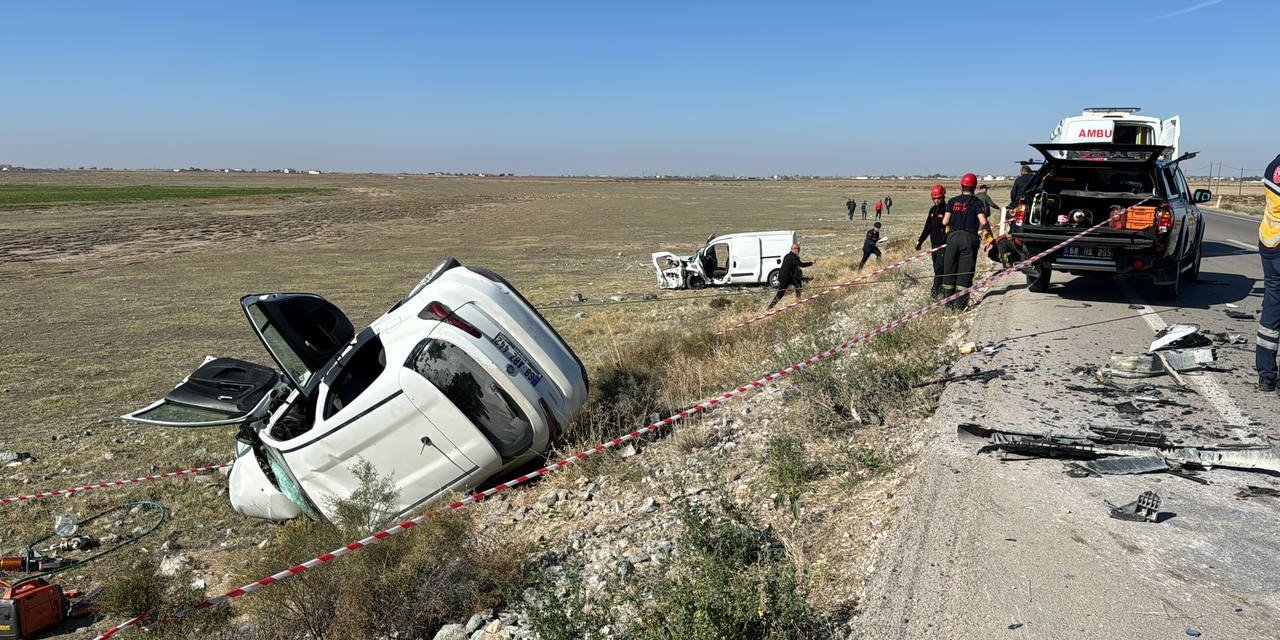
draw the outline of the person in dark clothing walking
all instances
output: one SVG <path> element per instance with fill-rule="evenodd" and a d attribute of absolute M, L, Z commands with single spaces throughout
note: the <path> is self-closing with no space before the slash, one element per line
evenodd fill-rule
<path fill-rule="evenodd" d="M 881 216 L 883 208 L 883 200 L 878 200 L 875 205 L 875 218 L 877 221 L 881 219 Z"/>
<path fill-rule="evenodd" d="M 1000 209 L 988 193 L 989 186 L 983 183 L 978 189 L 976 196 L 980 201 L 981 199 L 988 210 L 988 216 L 994 216 Z"/>
<path fill-rule="evenodd" d="M 984 230 L 990 231 L 985 204 L 973 194 L 978 181 L 975 175 L 970 173 L 961 177 L 961 194 L 947 202 L 943 215 L 942 224 L 950 229 L 946 242 L 942 288 L 942 296 L 949 296 L 972 285 L 979 245 L 979 231 Z M 968 293 L 948 303 L 953 309 L 962 310 L 968 305 Z"/>
<path fill-rule="evenodd" d="M 931 248 L 936 248 L 946 243 L 946 230 L 942 221 L 945 210 L 945 199 L 946 191 L 944 186 L 936 183 L 931 190 L 931 196 L 933 204 L 928 213 L 922 230 L 917 241 L 916 250 L 920 250 L 925 239 L 929 239 Z M 944 251 L 936 251 L 931 254 L 934 275 L 932 283 L 931 296 L 936 299 L 941 294 L 944 262 Z"/>
<path fill-rule="evenodd" d="M 863 220 L 867 220 L 867 202 L 864 200 L 861 204 L 861 211 Z"/>
<path fill-rule="evenodd" d="M 767 308 L 772 308 L 781 300 L 789 286 L 794 287 L 796 299 L 800 299 L 800 292 L 803 285 L 803 276 L 802 267 L 811 267 L 814 262 L 801 262 L 799 255 L 801 246 L 797 243 L 793 243 L 790 252 L 784 257 L 779 270 L 776 293 Z"/>
<path fill-rule="evenodd" d="M 1259 390 L 1263 392 L 1274 391 L 1277 387 L 1277 350 L 1280 345 L 1280 154 L 1265 170 L 1263 176 L 1265 195 L 1265 204 L 1258 234 L 1259 238 L 1258 250 L 1262 263 L 1264 277 L 1263 286 L 1264 291 L 1255 343 L 1255 363 L 1259 378 Z"/>
<path fill-rule="evenodd" d="M 877 245 L 880 239 L 881 222 L 875 221 L 871 229 L 867 231 L 862 248 L 863 254 L 858 270 L 862 269 L 870 257 L 875 254 L 878 264 L 880 262 L 882 254 Z"/>
<path fill-rule="evenodd" d="M 885 215 L 887 216 L 891 214 L 891 209 L 893 202 L 891 196 L 886 196 L 884 199 Z"/>
<path fill-rule="evenodd" d="M 1020 175 L 1015 181 L 1011 189 L 1009 209 L 1013 209 L 1019 204 L 1019 200 L 1025 193 L 1028 186 L 1032 179 L 1032 172 L 1030 166 L 1023 164 L 1020 169 Z"/>
<path fill-rule="evenodd" d="M 846 207 L 848 218 L 851 222 L 853 219 L 856 207 L 856 204 L 853 199 L 847 199 L 846 203 Z"/>

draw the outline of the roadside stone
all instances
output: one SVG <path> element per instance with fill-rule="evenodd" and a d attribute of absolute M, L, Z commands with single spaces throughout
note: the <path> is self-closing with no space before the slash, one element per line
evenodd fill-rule
<path fill-rule="evenodd" d="M 437 633 L 433 636 L 433 640 L 467 640 L 468 636 L 462 625 L 456 624 L 448 624 L 441 627 Z"/>
<path fill-rule="evenodd" d="M 470 634 L 481 628 L 492 615 L 492 610 L 487 610 L 482 612 L 472 615 L 466 624 L 464 630 L 466 634 Z"/>
<path fill-rule="evenodd" d="M 191 559 L 187 556 L 183 554 L 177 554 L 163 557 L 159 564 L 158 573 L 163 576 L 170 577 L 176 576 L 179 572 L 191 564 Z"/>

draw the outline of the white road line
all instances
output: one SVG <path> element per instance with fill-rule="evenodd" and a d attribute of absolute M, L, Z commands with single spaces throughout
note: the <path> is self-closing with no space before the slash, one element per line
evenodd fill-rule
<path fill-rule="evenodd" d="M 1231 426 L 1237 436 L 1243 439 L 1248 436 L 1250 421 L 1239 408 L 1214 377 L 1212 373 L 1205 372 L 1199 375 L 1186 376 L 1187 381 L 1207 400 L 1227 425 Z M 1141 316 L 1151 329 L 1157 333 L 1167 327 L 1167 323 L 1126 284 L 1122 282 L 1120 286 L 1130 301 L 1143 307 Z"/>
<path fill-rule="evenodd" d="M 1256 251 L 1257 247 L 1256 245 L 1252 245 L 1247 243 L 1232 239 L 1225 239 L 1222 241 L 1234 246 L 1252 251 Z"/>

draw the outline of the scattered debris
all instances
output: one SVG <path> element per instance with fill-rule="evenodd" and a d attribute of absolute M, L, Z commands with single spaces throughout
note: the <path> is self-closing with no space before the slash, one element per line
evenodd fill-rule
<path fill-rule="evenodd" d="M 1212 347 L 1198 347 L 1186 349 L 1172 350 L 1129 356 L 1118 355 L 1112 356 L 1108 366 L 1099 373 L 1124 378 L 1143 378 L 1163 375 L 1171 369 L 1176 372 L 1182 372 L 1200 370 L 1216 361 L 1216 353 Z M 1164 367 L 1164 362 L 1168 362 L 1169 368 Z"/>
<path fill-rule="evenodd" d="M 1200 326 L 1192 324 L 1172 324 L 1157 332 L 1156 338 L 1151 344 L 1148 350 L 1150 352 L 1166 349 L 1197 347 L 1208 346 L 1212 344 L 1211 340 L 1199 333 Z"/>
<path fill-rule="evenodd" d="M 1095 435 L 1092 439 L 1103 444 L 1123 444 L 1156 447 L 1162 447 L 1166 445 L 1167 441 L 1165 434 L 1158 432 L 1122 427 L 1089 427 Z"/>
<path fill-rule="evenodd" d="M 934 385 L 966 380 L 976 380 L 985 384 L 993 380 L 1006 375 L 1006 370 L 1002 368 L 987 370 L 975 370 L 967 374 L 962 374 L 947 376 L 939 379 L 917 383 L 911 388 L 921 388 Z"/>
<path fill-rule="evenodd" d="M 996 353 L 1003 347 L 1003 343 L 997 343 L 990 345 L 984 346 L 981 350 L 984 355 L 988 356 L 992 356 Z"/>
<path fill-rule="evenodd" d="M 1211 332 L 1210 335 L 1221 343 L 1229 345 L 1240 344 L 1248 344 L 1249 340 L 1249 336 L 1242 334 L 1223 331 L 1221 332 Z"/>
<path fill-rule="evenodd" d="M 1193 447 L 1182 446 L 1139 444 L 1143 442 L 1164 442 L 1157 433 L 1109 428 L 1097 428 L 1093 437 L 1076 437 L 995 430 L 971 423 L 963 423 L 957 426 L 957 436 L 960 441 L 983 444 L 978 453 L 994 450 L 1035 457 L 1070 458 L 1080 460 L 1092 460 L 1111 457 L 1131 458 L 1158 457 L 1170 468 L 1165 470 L 1198 482 L 1187 470 L 1208 469 L 1223 467 L 1244 470 L 1264 471 L 1280 474 L 1280 456 L 1269 445 L 1246 445 L 1222 444 Z M 1088 472 L 1088 467 L 1080 466 Z"/>
<path fill-rule="evenodd" d="M 1196 629 L 1192 628 L 1188 628 L 1185 630 L 1185 634 L 1190 637 L 1199 637 L 1202 635 L 1200 631 Z"/>
<path fill-rule="evenodd" d="M 586 301 L 585 297 L 582 293 L 578 292 L 573 292 L 568 298 L 570 302 L 576 303 L 580 303 Z"/>
<path fill-rule="evenodd" d="M 1243 312 L 1232 309 L 1226 309 L 1224 312 L 1229 318 L 1241 320 L 1254 320 L 1255 318 L 1252 313 Z"/>
<path fill-rule="evenodd" d="M 963 356 L 964 355 L 969 355 L 973 353 L 977 350 L 976 344 L 972 342 L 962 344 L 959 348 L 959 354 Z"/>
<path fill-rule="evenodd" d="M 1121 506 L 1117 506 L 1106 499 L 1104 503 L 1110 511 L 1110 516 L 1115 519 L 1139 522 L 1159 522 L 1159 509 L 1161 501 L 1159 495 L 1152 491 L 1145 491 L 1133 502 Z"/>
<path fill-rule="evenodd" d="M 1125 457 L 1105 458 L 1086 462 L 1079 465 L 1100 475 L 1126 475 L 1167 471 L 1171 468 L 1163 458 L 1156 456 L 1145 456 L 1141 457 Z"/>
<path fill-rule="evenodd" d="M 1114 407 L 1119 413 L 1130 415 L 1140 415 L 1146 411 L 1139 407 L 1131 401 L 1127 401 L 1114 405 Z"/>
<path fill-rule="evenodd" d="M 1144 305 L 1133 303 L 1128 305 L 1128 309 L 1135 310 L 1145 310 L 1146 307 Z"/>
<path fill-rule="evenodd" d="M 1008 624 L 1008 629 L 1012 630 L 1016 630 L 1024 626 L 1024 623 L 1014 623 L 1009 625 Z"/>
<path fill-rule="evenodd" d="M 3 452 L 0 452 L 0 464 L 4 464 L 14 462 L 24 461 L 32 458 L 32 455 L 28 452 L 18 452 L 7 451 Z"/>
<path fill-rule="evenodd" d="M 713 309 L 723 309 L 731 306 L 732 302 L 728 297 L 716 297 L 709 302 L 709 306 Z"/>
<path fill-rule="evenodd" d="M 1272 488 L 1247 485 L 1235 494 L 1238 499 L 1246 499 L 1256 497 L 1269 497 L 1280 498 L 1280 490 Z"/>

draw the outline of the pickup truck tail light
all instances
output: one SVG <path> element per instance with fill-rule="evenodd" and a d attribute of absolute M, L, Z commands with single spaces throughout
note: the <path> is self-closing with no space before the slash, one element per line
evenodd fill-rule
<path fill-rule="evenodd" d="M 446 305 L 437 301 L 432 301 L 425 306 L 421 312 L 419 312 L 418 317 L 424 319 L 434 319 L 445 323 L 455 327 L 467 333 L 473 337 L 478 338 L 482 337 L 481 333 L 477 328 L 454 314 L 452 309 Z"/>
<path fill-rule="evenodd" d="M 1166 202 L 1159 207 L 1157 211 L 1156 230 L 1158 235 L 1163 235 L 1168 233 L 1171 229 L 1173 225 L 1173 217 L 1171 209 Z"/>

